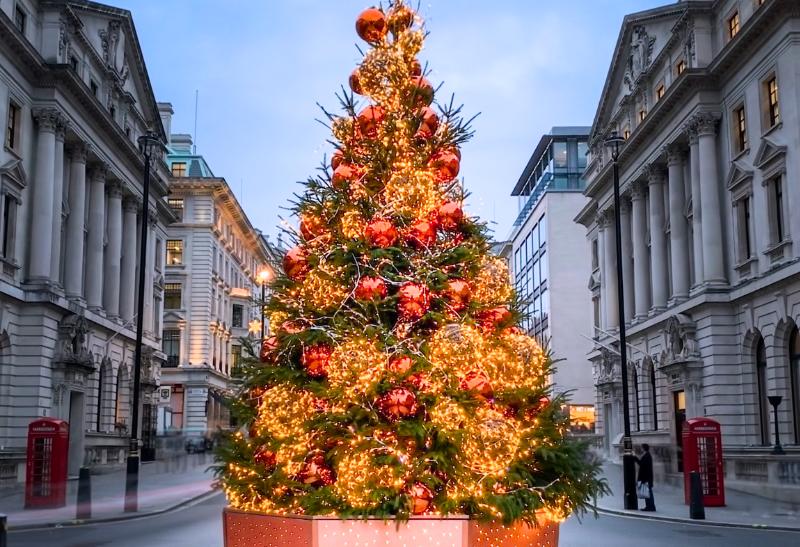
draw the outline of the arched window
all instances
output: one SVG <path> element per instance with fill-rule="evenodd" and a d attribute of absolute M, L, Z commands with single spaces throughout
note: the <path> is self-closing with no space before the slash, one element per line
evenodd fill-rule
<path fill-rule="evenodd" d="M 756 373 L 758 414 L 760 443 L 767 446 L 770 442 L 769 435 L 769 408 L 767 396 L 767 387 L 766 376 L 767 365 L 766 352 L 763 338 L 759 337 L 756 349 Z"/>
<path fill-rule="evenodd" d="M 117 375 L 115 405 L 115 424 L 123 424 L 128 425 L 128 417 L 130 409 L 130 388 L 127 367 L 120 365 Z"/>
<path fill-rule="evenodd" d="M 793 419 L 795 444 L 800 444 L 800 332 L 796 325 L 792 330 L 789 339 L 789 346 L 788 350 L 790 375 Z"/>
<path fill-rule="evenodd" d="M 651 409 L 653 421 L 653 431 L 658 431 L 658 426 L 657 401 L 656 396 L 657 393 L 656 386 L 655 365 L 651 362 L 650 365 L 650 377 L 649 377 L 651 392 Z"/>

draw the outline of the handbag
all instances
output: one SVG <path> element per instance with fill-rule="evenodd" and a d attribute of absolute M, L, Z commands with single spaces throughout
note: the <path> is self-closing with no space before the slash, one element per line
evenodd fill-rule
<path fill-rule="evenodd" d="M 640 499 L 648 499 L 650 496 L 650 492 L 648 484 L 644 482 L 637 482 L 637 497 Z"/>

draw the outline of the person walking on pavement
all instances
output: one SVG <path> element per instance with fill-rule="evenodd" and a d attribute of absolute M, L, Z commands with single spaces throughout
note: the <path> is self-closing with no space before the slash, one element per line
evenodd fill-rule
<path fill-rule="evenodd" d="M 641 510 L 646 511 L 656 511 L 653 493 L 653 463 L 649 445 L 645 443 L 642 446 L 643 454 L 636 458 L 636 462 L 639 466 L 638 477 L 637 475 L 638 488 L 646 488 L 645 503 L 645 507 Z"/>

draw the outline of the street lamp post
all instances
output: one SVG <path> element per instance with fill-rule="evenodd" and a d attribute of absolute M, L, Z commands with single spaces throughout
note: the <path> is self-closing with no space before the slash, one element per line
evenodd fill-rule
<path fill-rule="evenodd" d="M 267 284 L 270 278 L 270 273 L 268 269 L 264 268 L 259 272 L 258 276 L 261 286 L 261 300 L 260 304 L 261 314 L 261 340 L 265 339 L 266 333 L 265 311 L 266 295 L 266 290 Z"/>
<path fill-rule="evenodd" d="M 616 263 L 617 271 L 617 288 L 619 327 L 619 350 L 621 363 L 624 435 L 623 436 L 623 472 L 624 508 L 628 510 L 638 510 L 638 501 L 636 492 L 635 463 L 631 434 L 628 388 L 628 368 L 627 357 L 624 294 L 623 265 L 621 234 L 619 174 L 618 164 L 619 154 L 619 145 L 626 141 L 614 131 L 605 141 L 606 146 L 610 147 L 613 167 L 613 196 L 614 204 Z"/>
<path fill-rule="evenodd" d="M 161 141 L 156 133 L 149 131 L 138 138 L 138 143 L 144 159 L 143 200 L 140 239 L 140 254 L 139 259 L 136 331 L 134 358 L 133 398 L 130 445 L 127 459 L 124 507 L 125 512 L 138 512 L 138 490 L 140 459 L 139 432 L 139 414 L 140 392 L 144 305 L 145 274 L 147 254 L 147 239 L 149 208 L 150 170 L 153 153 L 162 147 Z"/>

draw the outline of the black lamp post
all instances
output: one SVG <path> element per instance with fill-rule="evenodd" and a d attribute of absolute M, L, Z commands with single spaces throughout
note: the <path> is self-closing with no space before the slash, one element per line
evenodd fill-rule
<path fill-rule="evenodd" d="M 772 452 L 774 454 L 784 454 L 785 452 L 781 445 L 779 429 L 778 416 L 778 407 L 782 401 L 782 396 L 768 396 L 768 402 L 772 405 L 774 413 L 774 421 L 775 443 Z"/>
<path fill-rule="evenodd" d="M 144 159 L 143 199 L 140 241 L 140 248 L 138 281 L 136 338 L 135 341 L 133 390 L 133 402 L 130 444 L 127 460 L 124 512 L 138 512 L 138 490 L 140 459 L 139 432 L 139 414 L 140 392 L 144 305 L 145 274 L 147 254 L 147 240 L 149 209 L 150 172 L 153 154 L 159 151 L 163 145 L 158 135 L 151 130 L 138 138 L 138 143 Z"/>
<path fill-rule="evenodd" d="M 261 286 L 261 300 L 260 304 L 261 314 L 261 340 L 265 339 L 266 333 L 265 311 L 266 295 L 266 287 L 271 276 L 270 272 L 266 267 L 259 272 L 258 276 Z"/>
<path fill-rule="evenodd" d="M 628 386 L 628 372 L 625 317 L 623 267 L 621 236 L 619 173 L 618 167 L 619 146 L 626 141 L 614 131 L 605 141 L 605 145 L 610 148 L 613 167 L 613 194 L 614 204 L 616 263 L 617 271 L 617 286 L 619 329 L 619 348 L 621 364 L 624 432 L 623 439 L 623 470 L 624 508 L 628 510 L 638 510 L 638 500 L 636 492 L 635 463 L 631 434 Z"/>

